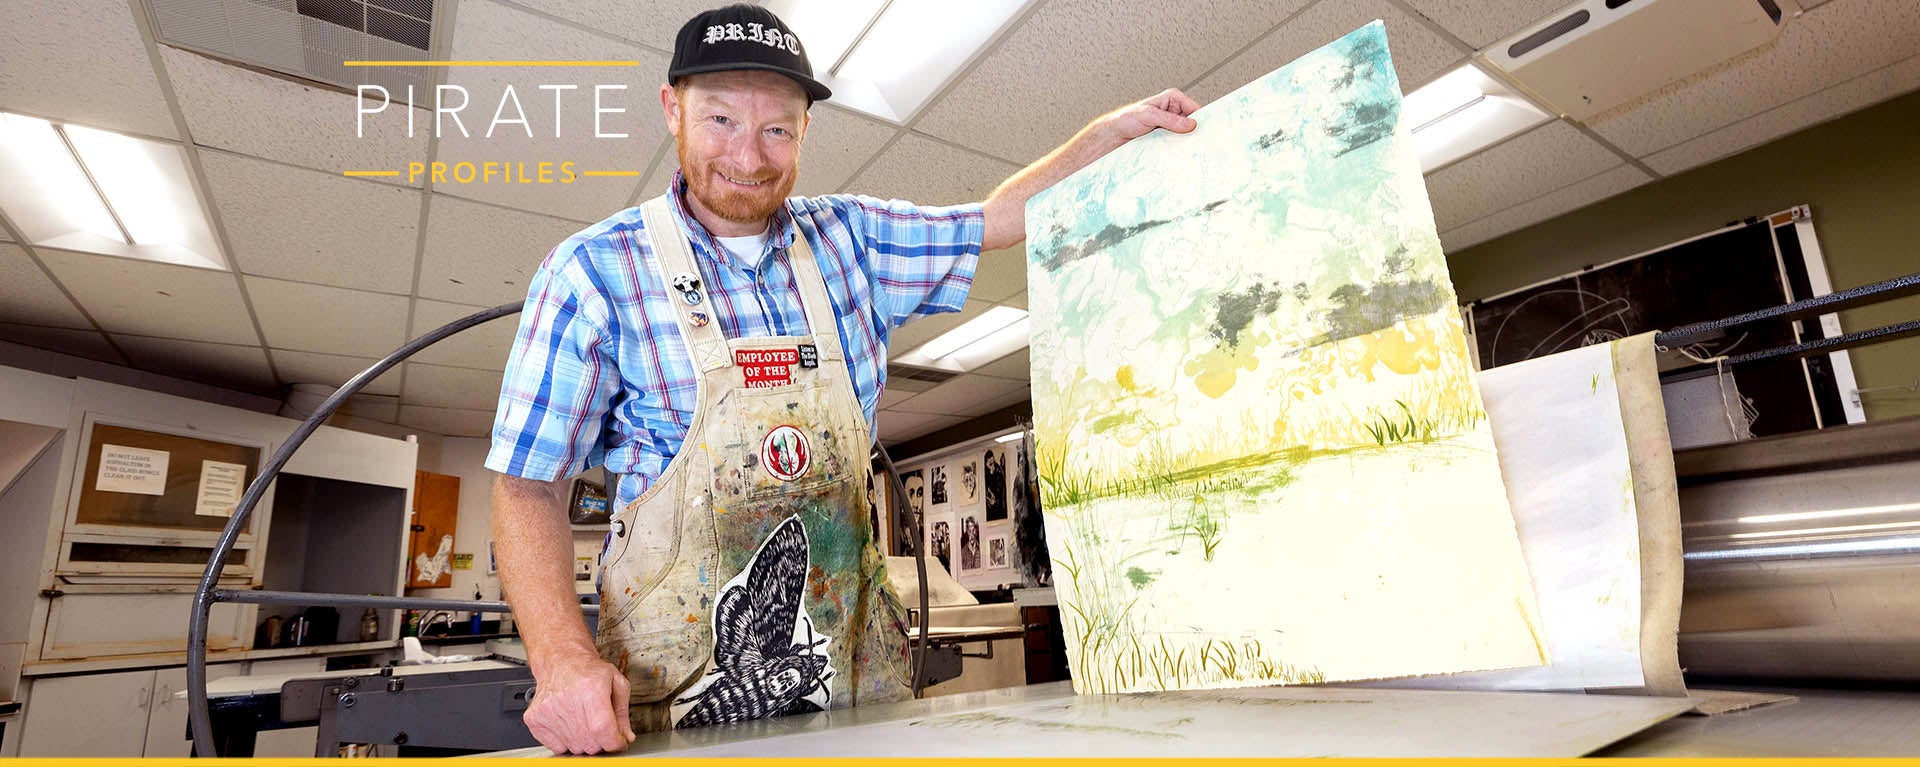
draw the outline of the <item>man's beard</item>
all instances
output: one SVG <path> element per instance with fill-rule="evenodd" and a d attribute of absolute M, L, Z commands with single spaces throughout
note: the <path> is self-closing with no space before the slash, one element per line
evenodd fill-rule
<path fill-rule="evenodd" d="M 678 158 L 688 185 L 688 191 L 704 208 L 725 220 L 741 224 L 754 224 L 764 222 L 783 206 L 795 183 L 797 174 L 788 173 L 779 178 L 750 178 L 732 177 L 740 180 L 769 182 L 751 190 L 723 186 L 723 182 L 714 177 L 715 167 L 711 164 L 701 165 L 689 157 L 684 142 L 676 140 Z"/>

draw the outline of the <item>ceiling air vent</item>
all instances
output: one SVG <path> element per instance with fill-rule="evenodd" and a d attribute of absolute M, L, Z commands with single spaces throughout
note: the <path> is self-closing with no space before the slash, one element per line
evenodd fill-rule
<path fill-rule="evenodd" d="M 1482 52 L 1481 61 L 1509 74 L 1522 88 L 1561 114 L 1581 121 L 1628 102 L 1772 41 L 1780 32 L 1786 17 L 1776 0 L 1581 0 Z"/>
<path fill-rule="evenodd" d="M 407 87 L 412 86 L 417 98 L 426 98 L 431 88 L 431 69 L 424 67 L 346 67 L 344 61 L 412 61 L 429 59 L 435 16 L 435 0 L 146 0 L 158 42 L 354 92 L 361 83 L 385 86 L 395 101 L 406 101 Z"/>
<path fill-rule="evenodd" d="M 888 388 L 914 392 L 925 391 L 960 374 L 955 372 L 891 363 L 888 367 Z"/>

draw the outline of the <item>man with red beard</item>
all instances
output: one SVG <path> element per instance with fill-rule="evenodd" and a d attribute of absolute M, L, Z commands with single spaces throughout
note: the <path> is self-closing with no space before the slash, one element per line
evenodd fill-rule
<path fill-rule="evenodd" d="M 1156 128 L 1191 132 L 1197 103 L 1173 89 L 1097 118 L 1060 147 L 1007 180 L 983 202 L 939 208 L 851 195 L 791 198 L 813 101 L 829 98 L 791 29 L 763 7 L 736 5 L 699 14 L 681 29 L 660 99 L 681 167 L 663 196 L 613 215 L 567 239 L 552 251 L 534 276 L 504 380 L 487 466 L 496 472 L 493 527 L 502 585 L 512 604 L 538 688 L 524 719 L 539 742 L 562 754 L 623 750 L 639 732 L 898 700 L 911 696 L 904 613 L 890 585 L 865 510 L 871 424 L 885 377 L 889 331 L 911 318 L 961 309 L 980 254 L 1021 242 L 1026 199 L 1113 149 Z M 612 527 L 602 551 L 598 636 L 586 632 L 571 586 L 572 536 L 564 515 L 562 479 L 596 464 L 617 478 Z"/>

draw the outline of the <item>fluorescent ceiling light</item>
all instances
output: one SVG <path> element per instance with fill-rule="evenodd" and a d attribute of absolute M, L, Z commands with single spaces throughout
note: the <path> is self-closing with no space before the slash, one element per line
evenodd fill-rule
<path fill-rule="evenodd" d="M 0 153 L 4 153 L 5 175 L 16 180 L 4 185 L 6 197 L 32 197 L 31 210 L 20 210 L 30 205 L 8 203 L 5 208 L 15 212 L 16 221 L 25 231 L 29 239 L 38 242 L 54 237 L 92 238 L 125 245 L 126 238 L 53 125 L 45 120 L 0 112 Z"/>
<path fill-rule="evenodd" d="M 1430 172 L 1551 119 L 1550 115 L 1470 62 L 1405 96 L 1402 109 L 1402 122 L 1408 125 L 1420 159 L 1423 173 Z"/>
<path fill-rule="evenodd" d="M 817 77 L 823 77 L 833 70 L 886 5 L 886 0 L 834 0 L 829 2 L 772 2 L 766 3 L 801 40 Z"/>
<path fill-rule="evenodd" d="M 23 183 L 0 185 L 0 204 L 35 245 L 204 268 L 227 268 L 208 218 L 191 183 L 186 154 L 179 144 L 135 138 L 76 125 L 56 125 L 37 118 L 0 113 L 5 132 L 0 141 L 0 177 L 24 179 Z"/>
<path fill-rule="evenodd" d="M 978 316 L 910 351 L 892 360 L 904 364 L 963 372 L 1001 357 L 1027 344 L 1029 335 L 1027 312 L 1016 308 L 996 306 Z"/>
<path fill-rule="evenodd" d="M 764 4 L 789 23 L 806 46 L 816 76 L 835 91 L 833 102 L 903 125 L 1031 0 L 971 0 L 962 4 L 939 0 L 770 0 Z"/>
<path fill-rule="evenodd" d="M 1025 432 L 1014 432 L 1002 435 L 994 439 L 994 443 L 1002 444 L 1019 440 L 1023 438 Z"/>
<path fill-rule="evenodd" d="M 995 306 L 977 317 L 927 342 L 914 352 L 930 360 L 941 359 L 966 346 L 981 340 L 1026 318 L 1028 313 L 1023 310 L 1002 306 Z"/>

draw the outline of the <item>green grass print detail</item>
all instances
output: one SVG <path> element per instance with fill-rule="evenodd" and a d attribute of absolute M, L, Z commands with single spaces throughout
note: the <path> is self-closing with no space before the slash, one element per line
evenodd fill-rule
<path fill-rule="evenodd" d="M 1432 443 L 1439 428 L 1438 420 L 1433 418 L 1417 418 L 1403 401 L 1396 399 L 1394 403 L 1399 409 L 1399 413 L 1384 413 L 1376 410 L 1372 421 L 1363 425 L 1376 444 L 1380 446 L 1412 441 Z"/>

